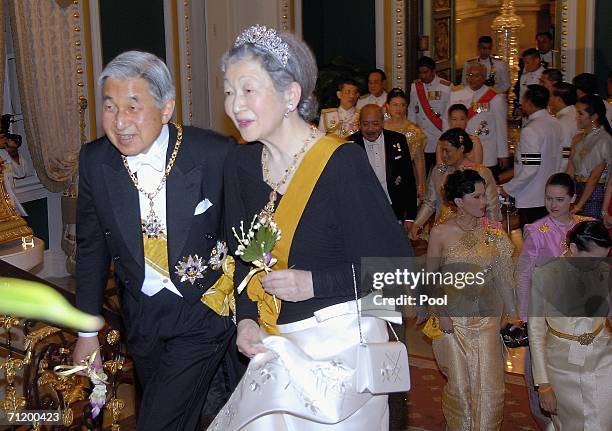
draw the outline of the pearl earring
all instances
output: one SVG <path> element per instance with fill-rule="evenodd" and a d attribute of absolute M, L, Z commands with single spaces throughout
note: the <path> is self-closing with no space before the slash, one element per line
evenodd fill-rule
<path fill-rule="evenodd" d="M 293 111 L 294 107 L 295 106 L 291 103 L 290 102 L 287 106 L 287 110 L 284 115 L 284 118 L 288 118 L 289 117 L 289 113 Z"/>

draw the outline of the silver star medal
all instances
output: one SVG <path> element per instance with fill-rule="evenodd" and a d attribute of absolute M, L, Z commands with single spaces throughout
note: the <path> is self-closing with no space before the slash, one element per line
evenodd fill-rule
<path fill-rule="evenodd" d="M 205 262 L 197 254 L 193 256 L 189 255 L 186 259 L 185 256 L 175 267 L 177 275 L 181 277 L 179 282 L 189 281 L 193 285 L 197 279 L 204 278 L 204 274 L 208 268 Z"/>

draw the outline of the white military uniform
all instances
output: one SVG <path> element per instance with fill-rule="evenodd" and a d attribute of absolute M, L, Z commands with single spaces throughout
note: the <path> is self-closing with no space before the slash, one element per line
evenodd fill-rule
<path fill-rule="evenodd" d="M 557 66 L 555 59 L 555 57 L 556 51 L 552 50 L 550 50 L 546 53 L 540 53 L 540 59 L 542 62 L 546 62 L 547 67 L 550 68 L 556 68 Z"/>
<path fill-rule="evenodd" d="M 335 134 L 342 138 L 346 138 L 359 130 L 359 109 L 354 107 L 348 110 L 346 110 L 340 106 L 341 107 L 322 109 L 319 124 L 319 130 L 328 134 Z"/>
<path fill-rule="evenodd" d="M 510 86 L 508 67 L 506 62 L 489 56 L 488 58 L 483 60 L 479 57 L 466 61 L 463 68 L 462 75 L 462 85 L 467 87 L 467 69 L 471 63 L 476 63 L 483 64 L 486 68 L 487 74 L 486 78 L 489 79 L 490 77 L 494 79 L 495 83 L 493 87 L 498 93 L 506 92 Z"/>
<path fill-rule="evenodd" d="M 538 69 L 532 72 L 524 72 L 521 76 L 520 81 L 519 104 L 522 100 L 523 96 L 527 90 L 527 86 L 534 84 L 540 84 L 540 77 L 545 69 L 541 65 Z"/>
<path fill-rule="evenodd" d="M 574 105 L 569 105 L 557 112 L 556 117 L 561 130 L 562 148 L 563 156 L 560 168 L 561 172 L 565 172 L 571 149 L 571 142 L 578 130 L 576 120 L 576 110 Z"/>
<path fill-rule="evenodd" d="M 27 213 L 17 198 L 14 191 L 15 185 L 15 178 L 24 178 L 26 173 L 22 163 L 17 163 L 9 154 L 5 149 L 0 149 L 0 165 L 2 165 L 2 173 L 3 173 L 5 189 L 15 208 L 20 215 L 24 217 L 28 215 Z"/>
<path fill-rule="evenodd" d="M 387 99 L 387 92 L 383 90 L 383 93 L 379 96 L 374 96 L 373 94 L 369 93 L 365 95 L 361 96 L 356 105 L 357 109 L 361 109 L 364 106 L 370 104 L 375 104 L 381 107 L 386 103 Z"/>
<path fill-rule="evenodd" d="M 450 104 L 464 104 L 469 110 L 471 106 L 476 113 L 468 122 L 466 129 L 468 133 L 479 137 L 483 148 L 483 164 L 488 167 L 494 166 L 498 164 L 498 158 L 506 158 L 509 154 L 508 150 L 507 127 L 507 104 L 504 95 L 497 93 L 489 103 L 479 103 L 479 100 L 486 94 L 490 87 L 483 85 L 481 88 L 475 91 L 468 86 L 458 86 L 454 88 L 450 96 Z"/>
<path fill-rule="evenodd" d="M 560 171 L 562 154 L 560 145 L 561 137 L 561 131 L 558 123 L 544 108 L 530 115 L 522 129 L 519 143 L 515 153 L 514 178 L 502 186 L 507 193 L 515 198 L 517 208 L 530 208 L 541 207 L 545 205 L 544 192 L 546 182 L 551 175 Z"/>
<path fill-rule="evenodd" d="M 418 97 L 415 83 L 420 80 L 416 80 L 411 84 L 410 95 L 410 104 L 408 110 L 408 119 L 412 122 L 417 124 L 425 133 L 427 137 L 427 143 L 425 149 L 425 153 L 435 153 L 437 144 L 442 131 L 435 126 L 427 116 L 420 102 Z M 442 119 L 446 118 L 449 105 L 451 86 L 450 82 L 437 76 L 428 84 L 423 82 L 425 93 L 432 110 Z"/>

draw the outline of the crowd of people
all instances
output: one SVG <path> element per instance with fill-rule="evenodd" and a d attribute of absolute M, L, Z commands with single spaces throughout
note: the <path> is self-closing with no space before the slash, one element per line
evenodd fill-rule
<path fill-rule="evenodd" d="M 81 153 L 77 221 L 77 307 L 91 314 L 100 314 L 109 262 L 113 263 L 130 350 L 143 391 L 138 430 L 196 430 L 203 410 L 216 416 L 209 430 L 389 430 L 388 393 L 362 388 L 363 375 L 379 375 L 372 362 L 363 362 L 364 342 L 382 346 L 389 340 L 385 319 L 360 313 L 362 257 L 414 257 L 412 243 L 429 223 L 427 271 L 437 272 L 460 263 L 481 268 L 485 282 L 478 290 L 436 286 L 458 301 L 429 309 L 419 308 L 418 322 L 438 323 L 432 351 L 447 380 L 441 405 L 449 430 L 497 430 L 503 419 L 504 381 L 500 328 L 529 322 L 532 372 L 527 378 L 537 412 L 559 430 L 606 430 L 610 423 L 612 343 L 605 312 L 579 317 L 558 316 L 540 299 L 547 287 L 562 285 L 554 279 L 565 273 L 577 274 L 571 280 L 595 280 L 606 290 L 609 275 L 603 260 L 612 246 L 606 224 L 612 188 L 607 186 L 612 143 L 605 102 L 596 95 L 589 77 L 577 76 L 572 84 L 557 81 L 550 86 L 521 82 L 521 110 L 527 117 L 515 152 L 513 180 L 498 186 L 503 169 L 509 167 L 505 92 L 510 86 L 505 65 L 490 56 L 492 39 L 479 38 L 479 57 L 464 69 L 466 86 L 455 87 L 435 74 L 435 61 L 423 56 L 409 94 L 398 88 L 385 92 L 386 74 L 377 68 L 368 75 L 369 94 L 360 98 L 356 81 L 343 79 L 338 88 L 339 107 L 321 110 L 317 128 L 316 62 L 307 44 L 290 34 L 255 25 L 244 31 L 223 58 L 225 110 L 246 143 L 239 145 L 213 132 L 170 122 L 176 100 L 169 70 L 158 57 L 134 50 L 119 55 L 106 66 L 98 80 L 103 96 L 102 122 L 106 136 L 85 145 Z M 501 224 L 500 196 L 514 198 L 525 234 L 517 281 L 512 261 L 514 246 Z M 101 366 L 97 333 L 79 333 L 73 359 Z M 541 262 L 541 256 L 594 257 L 595 264 Z M 380 373 L 408 379 L 408 368 L 380 369 Z M 533 73 L 528 49 L 523 78 Z M 546 80 L 559 78 L 547 68 Z M 546 53 L 536 50 L 539 65 Z M 575 116 L 575 129 L 565 117 Z"/>

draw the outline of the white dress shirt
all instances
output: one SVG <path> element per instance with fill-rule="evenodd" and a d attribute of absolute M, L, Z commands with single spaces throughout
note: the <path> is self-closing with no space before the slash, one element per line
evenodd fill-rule
<path fill-rule="evenodd" d="M 360 109 L 364 106 L 370 104 L 375 104 L 381 107 L 386 103 L 387 99 L 387 92 L 383 90 L 383 93 L 379 96 L 374 96 L 373 94 L 369 93 L 358 100 L 356 107 Z"/>
<path fill-rule="evenodd" d="M 153 143 L 147 152 L 127 157 L 128 164 L 133 173 L 137 175 L 140 187 L 149 192 L 155 191 L 163 177 L 166 164 L 166 155 L 168 147 L 169 135 L 168 126 L 164 125 L 159 136 Z M 165 288 L 179 296 L 183 297 L 170 278 L 164 276 L 149 265 L 145 263 L 145 275 L 141 291 L 151 297 Z M 155 213 L 161 221 L 164 233 L 167 234 L 166 211 L 166 184 L 162 188 L 153 200 Z M 143 220 L 148 216 L 150 209 L 150 200 L 139 190 L 139 201 L 140 213 Z"/>
<path fill-rule="evenodd" d="M 373 169 L 390 203 L 391 201 L 387 188 L 385 151 L 384 134 L 381 132 L 378 138 L 373 142 L 371 142 L 364 137 L 364 144 L 369 162 Z"/>
<path fill-rule="evenodd" d="M 571 141 L 577 132 L 576 113 L 575 105 L 569 105 L 557 112 L 556 118 L 560 126 L 562 136 L 562 140 L 561 144 L 563 149 L 563 157 L 561 165 L 561 172 L 565 172 L 571 147 Z"/>

